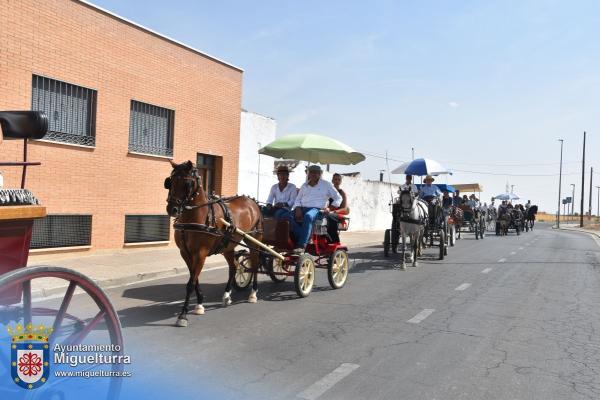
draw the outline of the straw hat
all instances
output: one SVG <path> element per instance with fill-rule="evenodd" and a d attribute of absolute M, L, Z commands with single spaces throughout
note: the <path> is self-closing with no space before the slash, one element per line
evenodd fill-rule
<path fill-rule="evenodd" d="M 274 171 L 276 174 L 283 173 L 287 173 L 289 174 L 291 172 L 289 167 L 285 165 L 281 165 L 277 167 L 278 168 Z"/>
<path fill-rule="evenodd" d="M 425 179 L 424 180 L 425 183 L 429 182 L 433 182 L 436 180 L 430 175 L 426 175 Z"/>

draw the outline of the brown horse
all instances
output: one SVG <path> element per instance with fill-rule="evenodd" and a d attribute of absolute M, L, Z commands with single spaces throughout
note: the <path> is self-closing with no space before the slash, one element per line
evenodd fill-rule
<path fill-rule="evenodd" d="M 223 297 L 223 306 L 231 305 L 231 288 L 236 272 L 234 249 L 242 240 L 241 236 L 225 226 L 220 220 L 222 218 L 241 230 L 260 240 L 262 239 L 262 215 L 259 207 L 253 199 L 243 196 L 237 196 L 226 198 L 209 198 L 204 190 L 201 177 L 198 170 L 190 160 L 179 165 L 171 161 L 173 169 L 171 175 L 165 180 L 164 187 L 169 190 L 167 201 L 167 212 L 171 217 L 175 217 L 175 241 L 191 275 L 186 286 L 186 298 L 181 312 L 178 317 L 177 326 L 184 327 L 188 325 L 187 317 L 189 301 L 193 291 L 196 292 L 198 303 L 192 313 L 199 315 L 204 314 L 203 295 L 199 285 L 199 277 L 207 256 L 214 254 L 223 254 L 229 266 L 229 276 Z M 255 304 L 257 300 L 257 276 L 259 253 L 254 245 L 246 243 L 250 250 L 250 260 L 253 272 L 253 281 L 252 290 L 248 301 Z"/>

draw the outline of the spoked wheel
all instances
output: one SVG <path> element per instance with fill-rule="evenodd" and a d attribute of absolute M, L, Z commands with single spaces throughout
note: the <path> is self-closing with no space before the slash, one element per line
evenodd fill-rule
<path fill-rule="evenodd" d="M 66 268 L 51 266 L 36 266 L 13 270 L 0 276 L 0 287 L 4 290 L 18 290 L 23 292 L 18 301 L 0 309 L 0 322 L 5 325 L 15 322 L 25 327 L 31 323 L 35 328 L 42 324 L 46 327 L 52 327 L 52 332 L 48 338 L 50 349 L 56 344 L 65 345 L 91 344 L 96 345 L 111 345 L 115 356 L 124 355 L 123 340 L 119 318 L 110 300 L 99 286 L 83 274 Z M 62 299 L 55 298 L 41 301 L 46 307 L 32 307 L 32 283 L 46 278 L 55 278 L 68 284 Z M 100 386 L 94 386 L 95 394 L 102 396 L 105 391 L 107 400 L 118 398 L 123 378 L 111 378 L 106 381 L 107 390 Z M 45 390 L 50 386 L 60 388 L 69 378 L 52 377 L 44 386 Z M 123 371 L 123 363 L 113 363 L 110 369 L 117 374 Z M 94 371 L 107 368 L 106 365 L 89 365 L 87 370 Z M 77 299 L 77 306 L 72 305 L 74 299 Z"/>
<path fill-rule="evenodd" d="M 238 291 L 242 291 L 248 288 L 252 280 L 252 271 L 250 271 L 248 267 L 249 259 L 249 255 L 246 250 L 242 250 L 237 252 L 235 258 L 234 256 L 234 261 L 236 269 L 235 276 L 233 283 L 233 287 Z"/>
<path fill-rule="evenodd" d="M 451 225 L 449 231 L 449 245 L 453 248 L 456 242 L 456 229 L 454 225 Z"/>
<path fill-rule="evenodd" d="M 269 265 L 269 276 L 273 282 L 277 283 L 282 282 L 286 280 L 288 275 L 288 271 L 284 267 L 283 261 L 278 258 L 272 257 L 274 258 L 270 258 Z"/>
<path fill-rule="evenodd" d="M 384 241 L 383 245 L 384 251 L 384 255 L 385 257 L 389 257 L 390 246 L 391 242 L 391 231 L 390 229 L 386 229 L 384 235 Z"/>
<path fill-rule="evenodd" d="M 296 292 L 298 296 L 302 298 L 307 297 L 310 293 L 314 284 L 315 276 L 315 264 L 313 259 L 310 255 L 305 253 L 300 256 L 298 260 L 294 275 L 294 283 Z"/>
<path fill-rule="evenodd" d="M 439 236 L 440 235 L 439 255 L 439 260 L 443 260 L 446 253 L 445 248 L 446 250 L 445 241 L 445 235 L 443 230 L 440 230 Z"/>
<path fill-rule="evenodd" d="M 348 256 L 347 251 L 339 249 L 332 254 L 328 263 L 328 278 L 330 285 L 333 289 L 338 289 L 343 287 L 347 279 L 349 269 Z"/>

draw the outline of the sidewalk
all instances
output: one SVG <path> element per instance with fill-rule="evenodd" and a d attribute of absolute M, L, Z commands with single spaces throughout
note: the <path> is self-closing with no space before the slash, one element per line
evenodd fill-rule
<path fill-rule="evenodd" d="M 589 234 L 593 236 L 600 247 L 600 241 L 597 239 L 600 239 L 600 230 L 590 229 L 584 228 L 580 228 L 579 224 L 569 224 L 561 223 L 560 230 L 576 231 Z M 556 230 L 556 225 L 553 225 L 552 228 Z"/>
<path fill-rule="evenodd" d="M 79 254 L 75 253 L 63 254 L 30 254 L 28 266 L 39 265 L 51 265 L 69 268 L 77 271 L 91 278 L 102 288 L 114 287 L 183 274 L 188 274 L 188 270 L 176 246 L 156 248 L 124 249 L 105 251 L 100 251 L 90 254 Z M 384 235 L 383 231 L 358 231 L 356 232 L 340 232 L 342 242 L 349 247 L 350 251 L 354 248 L 364 246 L 374 245 L 382 243 Z M 68 283 L 54 279 L 40 279 L 33 281 L 33 297 L 39 298 L 51 296 L 63 292 Z M 203 272 L 208 270 L 226 268 L 226 263 L 223 257 L 218 254 L 207 259 Z"/>

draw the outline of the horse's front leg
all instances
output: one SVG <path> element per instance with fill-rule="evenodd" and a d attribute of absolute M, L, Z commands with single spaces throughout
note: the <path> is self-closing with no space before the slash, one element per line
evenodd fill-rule
<path fill-rule="evenodd" d="M 223 255 L 226 260 L 228 264 L 229 270 L 229 274 L 227 284 L 222 299 L 223 306 L 227 307 L 232 304 L 231 295 L 231 287 L 235 278 L 236 270 L 236 266 L 234 261 L 235 255 L 233 250 L 229 250 L 231 251 L 224 252 Z"/>
<path fill-rule="evenodd" d="M 406 237 L 404 229 L 401 229 L 402 245 L 402 257 L 401 270 L 405 270 L 406 268 L 405 258 L 406 250 Z"/>
<path fill-rule="evenodd" d="M 414 267 L 418 267 L 418 263 L 417 258 L 419 254 L 420 240 L 420 231 L 418 230 L 413 234 L 415 238 L 414 244 L 411 243 L 411 254 L 413 258 L 413 262 L 412 266 Z"/>
<path fill-rule="evenodd" d="M 181 311 L 176 322 L 176 326 L 181 327 L 188 327 L 188 322 L 187 317 L 189 301 L 192 293 L 194 290 L 194 285 L 192 276 L 190 276 L 186 286 L 186 297 Z"/>

